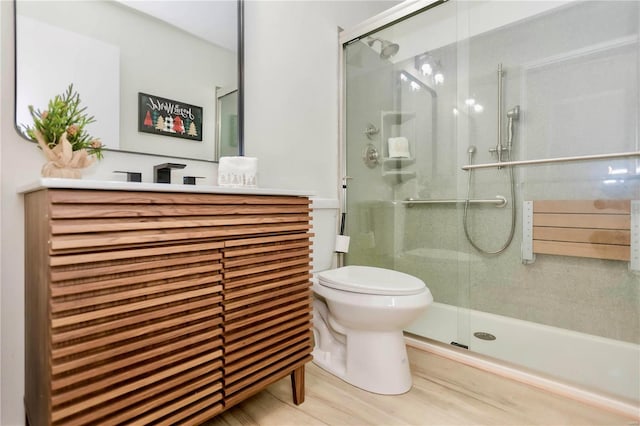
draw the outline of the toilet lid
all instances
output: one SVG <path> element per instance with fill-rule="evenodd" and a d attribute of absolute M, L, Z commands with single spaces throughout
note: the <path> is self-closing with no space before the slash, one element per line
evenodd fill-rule
<path fill-rule="evenodd" d="M 319 283 L 325 286 L 339 290 L 368 294 L 381 295 L 409 295 L 416 294 L 424 290 L 426 286 L 422 280 L 410 275 L 396 271 L 380 268 L 365 266 L 347 266 L 318 273 Z"/>

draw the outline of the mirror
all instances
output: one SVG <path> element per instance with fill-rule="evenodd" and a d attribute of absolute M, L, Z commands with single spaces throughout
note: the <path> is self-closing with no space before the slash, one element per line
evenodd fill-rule
<path fill-rule="evenodd" d="M 71 83 L 79 94 L 88 114 L 95 116 L 96 122 L 87 126 L 88 134 L 101 139 L 106 149 L 216 162 L 219 155 L 242 155 L 241 109 L 242 105 L 242 0 L 171 0 L 156 2 L 121 0 L 106 0 L 85 2 L 15 0 L 16 59 L 16 128 L 25 138 L 20 124 L 32 124 L 28 104 L 45 111 L 49 99 L 64 92 Z M 182 118 L 174 120 L 177 113 L 182 113 Z"/>

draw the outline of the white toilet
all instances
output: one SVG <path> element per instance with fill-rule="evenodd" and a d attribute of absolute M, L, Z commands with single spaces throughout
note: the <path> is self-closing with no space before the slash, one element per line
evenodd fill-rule
<path fill-rule="evenodd" d="M 314 269 L 313 288 L 315 295 L 314 301 L 313 326 L 315 342 L 313 353 L 315 364 L 353 385 L 368 391 L 381 394 L 399 394 L 407 392 L 413 385 L 402 330 L 416 320 L 433 300 L 431 293 L 422 280 L 407 274 L 391 270 L 366 266 L 348 266 L 330 270 L 330 258 L 325 255 L 333 252 L 333 234 L 326 236 L 329 226 L 319 222 L 333 216 L 321 211 L 314 202 Z M 319 262 L 323 258 L 325 263 Z"/>

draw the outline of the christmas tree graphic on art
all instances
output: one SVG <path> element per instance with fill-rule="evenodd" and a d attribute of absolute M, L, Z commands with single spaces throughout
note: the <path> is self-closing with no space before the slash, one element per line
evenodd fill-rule
<path fill-rule="evenodd" d="M 160 131 L 164 131 L 165 127 L 165 123 L 164 119 L 162 115 L 159 115 L 157 120 L 156 123 L 155 129 Z"/>
<path fill-rule="evenodd" d="M 185 131 L 182 123 L 182 119 L 178 116 L 177 115 L 174 119 L 173 123 L 173 128 L 174 132 L 184 134 Z"/>
<path fill-rule="evenodd" d="M 169 116 L 167 116 L 164 122 L 165 124 L 164 131 L 166 132 L 175 133 L 175 131 L 173 128 L 173 124 L 174 120 L 173 117 Z"/>
<path fill-rule="evenodd" d="M 150 112 L 148 111 L 147 110 L 143 124 L 148 127 L 154 126 L 153 125 L 153 124 Z"/>
<path fill-rule="evenodd" d="M 197 137 L 198 135 L 196 128 L 195 121 L 192 121 L 189 126 L 188 135 L 190 136 Z"/>

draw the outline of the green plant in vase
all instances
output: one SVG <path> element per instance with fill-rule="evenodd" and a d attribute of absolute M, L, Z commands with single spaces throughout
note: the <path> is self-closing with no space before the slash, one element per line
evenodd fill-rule
<path fill-rule="evenodd" d="M 80 169 L 88 167 L 97 159 L 103 158 L 102 150 L 104 146 L 100 140 L 88 134 L 86 127 L 90 123 L 95 122 L 95 118 L 86 114 L 86 107 L 80 107 L 81 102 L 79 94 L 73 88 L 73 84 L 70 84 L 66 91 L 50 100 L 46 110 L 40 111 L 29 104 L 29 111 L 33 120 L 33 126 L 22 125 L 27 136 L 38 143 L 48 161 L 43 167 L 42 175 L 46 177 L 80 178 Z"/>

